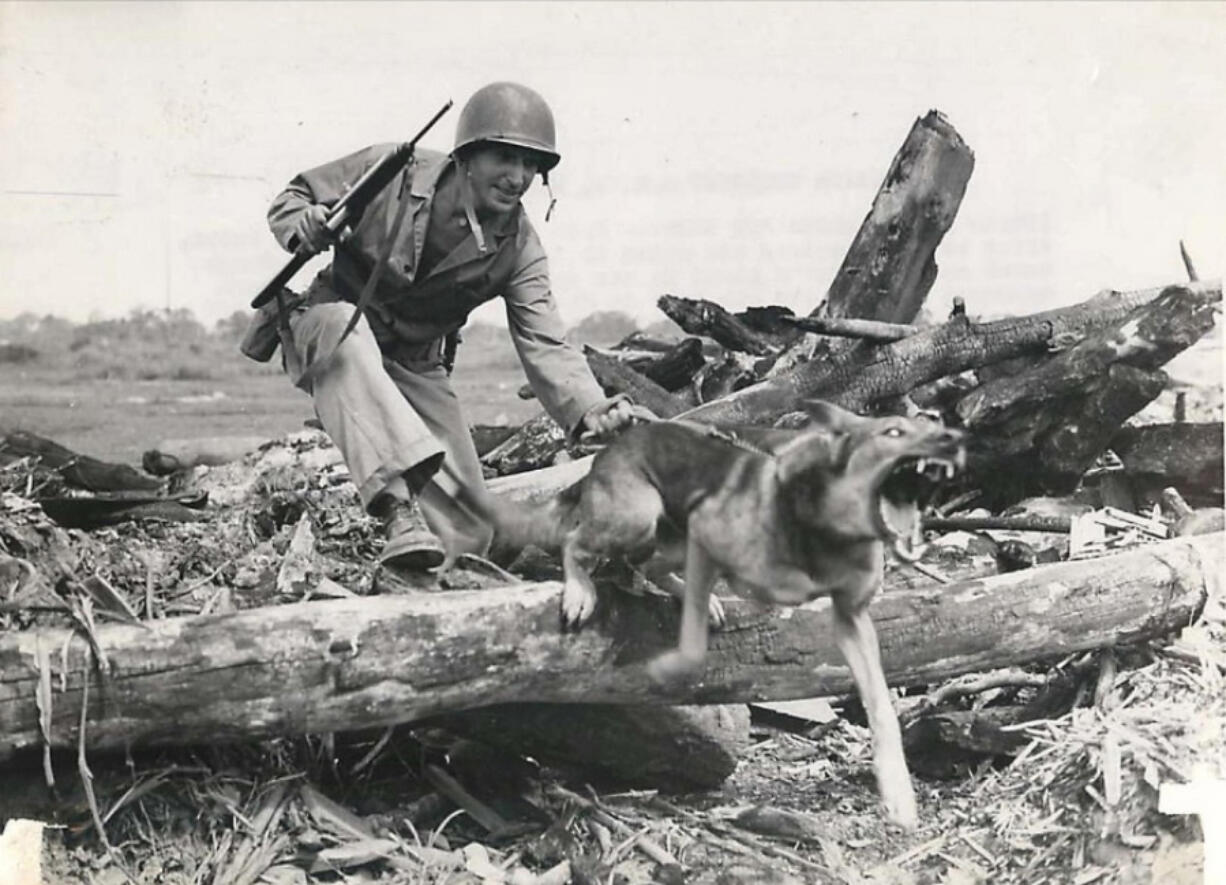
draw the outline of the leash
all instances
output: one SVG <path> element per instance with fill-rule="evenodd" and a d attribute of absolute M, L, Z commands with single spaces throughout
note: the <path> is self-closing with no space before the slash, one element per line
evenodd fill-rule
<path fill-rule="evenodd" d="M 773 459 L 774 454 L 739 437 L 732 431 L 724 430 L 712 425 L 699 425 L 694 422 L 685 422 L 697 427 L 703 428 L 707 436 L 726 442 L 745 451 Z"/>
<path fill-rule="evenodd" d="M 671 419 L 660 418 L 649 410 L 633 402 L 627 394 L 620 393 L 611 398 L 613 402 L 623 402 L 629 404 L 632 423 L 651 423 L 668 422 L 682 424 L 699 431 L 704 435 L 727 443 L 742 450 L 768 458 L 774 458 L 774 454 L 738 436 L 734 432 L 722 429 L 714 425 L 700 423 L 679 418 Z M 578 439 L 579 444 L 594 451 L 604 448 L 609 442 L 596 442 L 600 435 L 593 431 L 585 431 Z"/>

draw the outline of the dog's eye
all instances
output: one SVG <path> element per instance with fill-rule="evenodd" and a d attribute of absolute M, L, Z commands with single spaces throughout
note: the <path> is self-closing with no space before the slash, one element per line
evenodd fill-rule
<path fill-rule="evenodd" d="M 901 427 L 893 426 L 888 428 L 884 431 L 884 435 L 891 437 L 900 437 L 904 435 L 904 431 Z"/>

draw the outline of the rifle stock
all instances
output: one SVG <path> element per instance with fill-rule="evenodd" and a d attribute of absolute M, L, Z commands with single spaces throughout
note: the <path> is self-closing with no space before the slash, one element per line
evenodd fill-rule
<path fill-rule="evenodd" d="M 453 102 L 449 99 L 410 141 L 400 144 L 365 172 L 331 209 L 325 223 L 332 236 L 336 237 L 352 219 L 360 216 L 367 206 L 400 172 L 412 160 L 416 144 L 452 106 Z M 286 263 L 261 290 L 251 303 L 251 307 L 258 309 L 271 300 L 315 254 L 304 244 L 300 244 Z"/>

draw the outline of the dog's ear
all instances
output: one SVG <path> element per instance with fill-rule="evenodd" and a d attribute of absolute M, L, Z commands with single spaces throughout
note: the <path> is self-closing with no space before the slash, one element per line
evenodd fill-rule
<path fill-rule="evenodd" d="M 862 419 L 856 414 L 827 401 L 816 399 L 809 399 L 801 402 L 801 407 L 811 420 L 811 428 L 825 429 L 833 433 L 849 430 L 854 424 Z"/>
<path fill-rule="evenodd" d="M 849 436 L 840 432 L 832 432 L 825 429 L 809 429 L 780 448 L 776 454 L 776 474 L 781 482 L 785 483 L 806 472 L 815 469 L 823 469 L 835 472 L 843 469 L 847 463 Z"/>

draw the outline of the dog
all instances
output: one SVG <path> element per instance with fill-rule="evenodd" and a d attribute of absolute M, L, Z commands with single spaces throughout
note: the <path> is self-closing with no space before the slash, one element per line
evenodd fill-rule
<path fill-rule="evenodd" d="M 722 609 L 710 590 L 721 573 L 735 593 L 773 604 L 798 605 L 826 595 L 832 598 L 836 642 L 851 671 L 866 712 L 874 740 L 874 769 L 888 818 L 907 829 L 916 826 L 916 803 L 881 663 L 877 635 L 866 609 L 883 582 L 885 548 L 904 559 L 915 560 L 920 533 L 920 510 L 938 485 L 966 463 L 962 433 L 926 416 L 861 417 L 828 403 L 813 400 L 804 404 L 811 423 L 800 431 L 753 428 L 720 429 L 682 421 L 661 421 L 630 427 L 595 456 L 589 475 L 560 494 L 544 517 L 544 539 L 560 543 L 565 574 L 561 613 L 566 626 L 577 627 L 592 616 L 598 600 L 590 571 L 601 558 L 618 555 L 652 565 L 659 577 L 681 556 L 685 579 L 656 581 L 683 599 L 679 646 L 654 658 L 647 667 L 652 680 L 667 685 L 701 675 L 707 650 L 709 624 L 721 625 Z"/>

